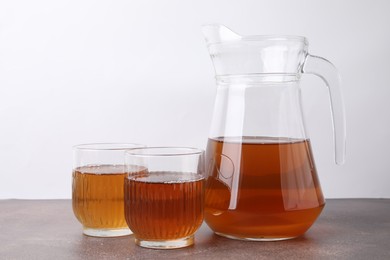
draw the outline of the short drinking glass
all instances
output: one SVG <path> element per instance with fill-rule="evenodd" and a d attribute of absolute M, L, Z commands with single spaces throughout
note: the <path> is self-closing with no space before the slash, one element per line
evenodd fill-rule
<path fill-rule="evenodd" d="M 170 249 L 191 246 L 194 242 L 194 234 L 201 225 L 203 221 L 204 195 L 204 151 L 193 148 L 161 147 L 152 147 L 148 148 L 139 148 L 126 151 L 125 156 L 127 178 L 125 180 L 125 215 L 127 223 L 134 234 L 136 244 L 142 247 L 160 249 Z"/>
<path fill-rule="evenodd" d="M 83 233 L 88 236 L 105 237 L 111 237 L 128 235 L 132 233 L 126 223 L 124 213 L 124 181 L 125 177 L 124 164 L 124 153 L 126 149 L 144 147 L 143 145 L 133 144 L 99 143 L 101 144 L 87 144 L 74 146 L 73 151 L 74 155 L 72 181 L 72 199 L 73 211 L 76 217 L 83 226 Z"/>

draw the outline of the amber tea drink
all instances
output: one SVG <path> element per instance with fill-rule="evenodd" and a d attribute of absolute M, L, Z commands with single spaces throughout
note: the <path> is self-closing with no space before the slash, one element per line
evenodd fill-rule
<path fill-rule="evenodd" d="M 161 148 L 146 148 L 134 149 L 126 152 L 126 168 L 127 176 L 125 180 L 125 213 L 127 224 L 134 233 L 136 244 L 143 247 L 159 249 L 170 249 L 191 246 L 194 242 L 194 234 L 203 222 L 204 194 L 203 158 L 204 151 L 192 148 L 179 148 L 163 147 Z"/>
<path fill-rule="evenodd" d="M 125 177 L 124 162 L 124 150 L 144 146 L 135 144 L 86 144 L 74 146 L 74 167 L 72 175 L 72 201 L 73 211 L 76 217 L 83 226 L 83 233 L 88 236 L 105 237 L 124 236 L 132 233 L 126 223 L 124 215 L 124 191 L 123 189 Z"/>
<path fill-rule="evenodd" d="M 227 237 L 256 240 L 279 240 L 279 238 L 291 238 L 299 236 L 309 229 L 320 214 L 324 206 L 325 202 L 312 158 L 311 146 L 309 140 L 262 137 L 241 137 L 239 138 L 229 138 L 209 139 L 207 150 L 207 158 L 209 174 L 206 183 L 206 189 L 205 218 L 207 223 L 217 234 Z M 235 176 L 240 176 L 240 186 L 234 186 L 234 180 Z M 234 166 L 240 164 L 240 168 Z"/>

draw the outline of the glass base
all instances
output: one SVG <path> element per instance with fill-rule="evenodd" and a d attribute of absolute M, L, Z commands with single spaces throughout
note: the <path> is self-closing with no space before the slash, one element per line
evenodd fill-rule
<path fill-rule="evenodd" d="M 173 249 L 186 247 L 190 246 L 194 244 L 194 237 L 193 235 L 188 237 L 174 240 L 144 240 L 136 238 L 135 239 L 135 243 L 139 246 L 147 248 L 158 249 Z"/>
<path fill-rule="evenodd" d="M 215 232 L 215 234 L 231 239 L 247 241 L 262 241 L 266 242 L 275 241 L 280 241 L 292 239 L 297 238 L 295 237 L 257 237 L 251 238 L 243 237 L 239 237 L 231 235 L 223 234 L 224 233 Z"/>
<path fill-rule="evenodd" d="M 83 233 L 88 236 L 97 237 L 115 237 L 131 235 L 133 233 L 132 232 L 129 228 L 111 229 L 96 229 L 84 227 L 83 229 Z"/>

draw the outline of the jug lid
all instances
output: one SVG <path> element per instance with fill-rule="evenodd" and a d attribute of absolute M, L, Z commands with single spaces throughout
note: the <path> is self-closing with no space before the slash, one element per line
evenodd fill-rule
<path fill-rule="evenodd" d="M 217 76 L 230 75 L 269 74 L 301 74 L 303 64 L 308 53 L 308 42 L 306 38 L 301 36 L 277 35 L 256 35 L 242 36 L 234 32 L 225 26 L 217 24 L 203 25 L 202 29 Z"/>

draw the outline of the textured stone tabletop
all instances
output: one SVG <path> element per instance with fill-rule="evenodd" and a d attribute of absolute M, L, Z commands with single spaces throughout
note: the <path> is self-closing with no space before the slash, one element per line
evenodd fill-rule
<path fill-rule="evenodd" d="M 195 236 L 195 245 L 187 248 L 172 250 L 159 250 L 147 249 L 136 246 L 133 241 L 133 236 L 114 238 L 95 238 L 82 235 L 81 226 L 73 215 L 70 200 L 0 200 L 0 259 L 187 259 L 334 259 L 390 259 L 390 199 L 342 199 L 337 200 L 328 200 L 325 209 L 317 221 L 304 236 L 291 240 L 275 242 L 247 242 L 233 240 L 217 236 L 204 223 Z"/>

